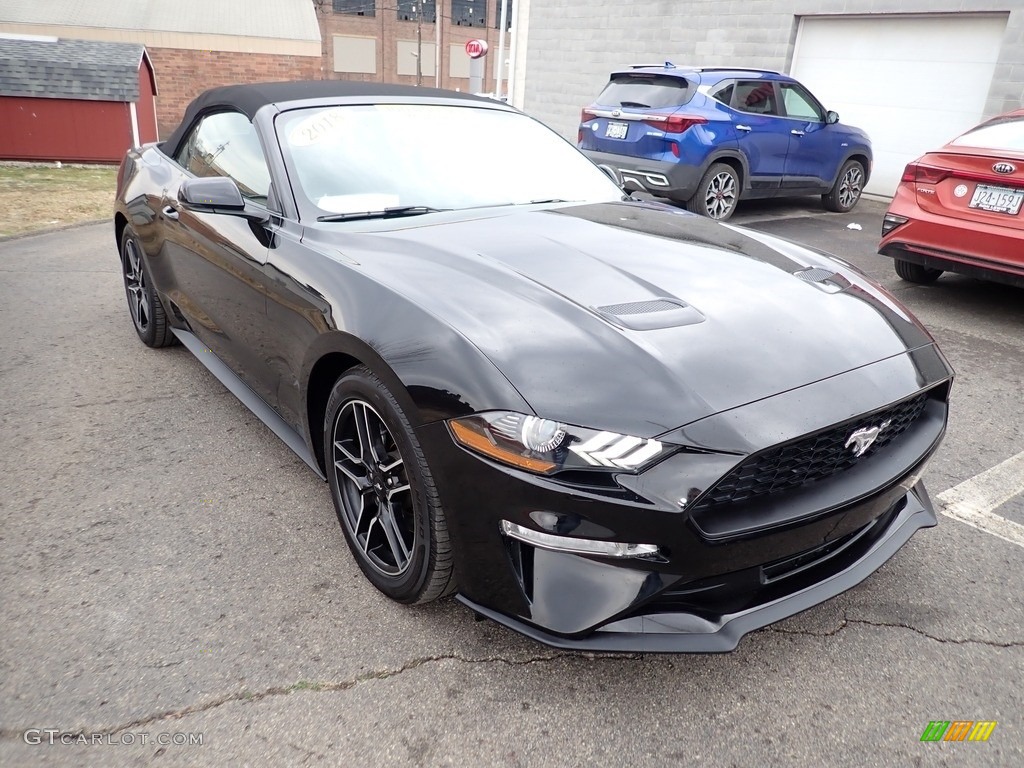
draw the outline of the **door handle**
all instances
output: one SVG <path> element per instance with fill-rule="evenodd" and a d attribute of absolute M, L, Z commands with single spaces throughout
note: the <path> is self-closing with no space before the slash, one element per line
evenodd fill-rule
<path fill-rule="evenodd" d="M 166 217 L 173 220 L 178 220 L 179 216 L 179 212 L 171 205 L 165 205 L 162 210 L 162 214 Z"/>
<path fill-rule="evenodd" d="M 802 136 L 804 135 L 804 131 L 793 129 L 792 131 L 791 129 L 791 134 L 795 136 Z"/>
<path fill-rule="evenodd" d="M 736 125 L 736 130 L 747 132 L 751 131 L 752 130 L 750 126 L 744 125 Z"/>

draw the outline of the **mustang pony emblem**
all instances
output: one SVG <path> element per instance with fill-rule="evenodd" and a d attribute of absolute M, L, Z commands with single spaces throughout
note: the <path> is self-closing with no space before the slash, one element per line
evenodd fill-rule
<path fill-rule="evenodd" d="M 868 427 L 857 430 L 851 434 L 843 447 L 852 448 L 853 452 L 856 457 L 862 456 L 876 440 L 879 434 L 892 424 L 890 419 L 875 427 Z"/>

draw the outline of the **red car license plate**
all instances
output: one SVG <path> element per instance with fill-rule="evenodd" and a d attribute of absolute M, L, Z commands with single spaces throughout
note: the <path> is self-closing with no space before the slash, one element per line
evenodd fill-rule
<path fill-rule="evenodd" d="M 979 184 L 976 188 L 968 207 L 984 210 L 1015 215 L 1019 212 L 1024 201 L 1024 190 Z"/>

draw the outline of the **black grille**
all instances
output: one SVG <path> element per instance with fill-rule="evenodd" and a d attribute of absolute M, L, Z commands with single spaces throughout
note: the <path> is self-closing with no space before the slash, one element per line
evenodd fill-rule
<path fill-rule="evenodd" d="M 697 504 L 697 509 L 739 502 L 776 493 L 821 480 L 854 466 L 897 438 L 915 422 L 924 410 L 928 395 L 923 393 L 867 417 L 861 417 L 810 435 L 788 444 L 769 449 L 748 458 L 708 491 Z M 878 426 L 886 421 L 890 422 L 866 451 L 859 457 L 846 445 L 852 433 L 860 429 Z"/>

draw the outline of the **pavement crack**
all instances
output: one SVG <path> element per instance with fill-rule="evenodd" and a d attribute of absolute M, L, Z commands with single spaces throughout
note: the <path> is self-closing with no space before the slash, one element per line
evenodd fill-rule
<path fill-rule="evenodd" d="M 843 617 L 838 625 L 829 631 L 819 631 L 803 629 L 790 629 L 782 627 L 766 627 L 765 631 L 778 634 L 799 635 L 820 638 L 835 636 L 852 624 L 856 624 L 881 628 L 908 630 L 934 641 L 945 644 L 970 645 L 981 645 L 996 648 L 1011 648 L 1024 647 L 1024 641 L 1010 641 L 1004 642 L 974 638 L 951 638 L 934 635 L 910 624 L 895 622 L 885 622 L 863 619 L 849 618 L 844 611 Z"/>
<path fill-rule="evenodd" d="M 141 728 L 164 720 L 178 720 L 192 715 L 204 713 L 234 702 L 253 703 L 274 697 L 283 696 L 302 691 L 323 692 L 337 692 L 349 690 L 365 683 L 392 678 L 427 664 L 446 661 L 453 661 L 470 664 L 490 664 L 497 663 L 513 666 L 524 666 L 552 661 L 565 657 L 578 656 L 573 652 L 556 652 L 549 654 L 520 659 L 508 659 L 500 656 L 486 657 L 467 657 L 456 654 L 432 655 L 413 659 L 396 668 L 377 670 L 364 673 L 347 680 L 334 682 L 322 682 L 302 680 L 288 686 L 273 686 L 257 692 L 245 690 L 215 698 L 204 703 L 157 713 L 111 727 L 93 730 L 82 728 L 68 732 L 73 736 L 84 734 L 100 734 L 104 736 L 112 736 L 129 730 Z M 14 738 L 13 734 L 20 738 L 22 731 L 1 731 L 0 739 Z M 610 656 L 597 654 L 584 654 L 593 659 L 611 658 L 620 659 L 623 655 Z M 624 657 L 640 658 L 639 653 Z"/>
<path fill-rule="evenodd" d="M 847 623 L 858 624 L 876 627 L 908 630 L 939 643 L 965 645 L 977 644 L 995 648 L 1005 648 L 1024 647 L 1024 641 L 1013 641 L 1003 642 L 978 638 L 946 638 L 937 636 L 909 624 L 894 622 L 881 622 L 864 619 L 849 619 Z"/>

